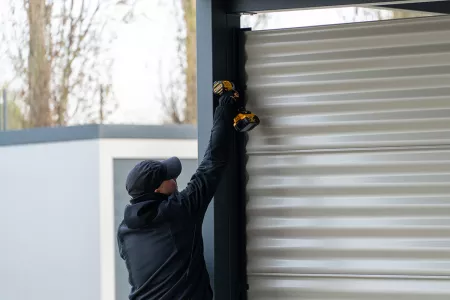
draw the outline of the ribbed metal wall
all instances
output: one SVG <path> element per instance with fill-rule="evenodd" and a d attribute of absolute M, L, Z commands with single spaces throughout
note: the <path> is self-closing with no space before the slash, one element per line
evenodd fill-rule
<path fill-rule="evenodd" d="M 248 257 L 249 300 L 283 299 L 370 300 L 381 299 L 436 300 L 450 299 L 450 17 L 427 18 L 371 23 L 328 26 L 312 28 L 251 32 L 246 33 L 248 107 L 261 116 L 262 124 L 249 134 L 248 153 L 247 253 Z"/>

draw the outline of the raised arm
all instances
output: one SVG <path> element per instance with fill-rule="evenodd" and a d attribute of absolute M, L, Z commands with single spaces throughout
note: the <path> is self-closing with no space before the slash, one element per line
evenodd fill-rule
<path fill-rule="evenodd" d="M 213 125 L 208 146 L 202 161 L 198 168 L 185 189 L 180 192 L 182 205 L 186 207 L 189 213 L 194 216 L 205 212 L 215 193 L 229 161 L 230 147 L 232 143 L 233 134 L 235 131 L 233 125 L 233 119 L 237 113 L 236 102 L 232 92 L 226 92 L 219 100 L 219 106 L 215 109 Z"/>

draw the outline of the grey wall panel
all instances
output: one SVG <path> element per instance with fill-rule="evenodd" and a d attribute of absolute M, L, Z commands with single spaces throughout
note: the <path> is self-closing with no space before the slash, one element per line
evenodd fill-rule
<path fill-rule="evenodd" d="M 450 293 L 450 285 L 448 280 L 428 280 L 413 278 L 409 279 L 401 278 L 339 277 L 288 277 L 280 276 L 272 277 L 268 276 L 261 279 L 255 280 L 249 277 L 249 283 L 251 287 L 248 294 L 249 299 L 268 300 L 280 299 L 287 300 L 364 300 L 448 300 Z"/>
<path fill-rule="evenodd" d="M 246 32 L 248 107 L 261 117 L 262 124 L 249 134 L 247 171 L 249 175 L 247 213 L 247 244 L 249 288 L 249 299 L 356 299 L 360 300 L 391 299 L 450 299 L 450 17 L 430 18 L 285 30 Z"/>
<path fill-rule="evenodd" d="M 248 151 L 276 151 L 305 149 L 344 148 L 450 144 L 450 102 L 448 97 L 450 89 L 450 17 L 433 17 L 413 20 L 319 27 L 315 28 L 252 32 L 247 33 L 246 49 L 248 58 L 247 64 L 249 108 L 257 112 L 263 120 L 260 130 L 253 134 L 248 147 Z"/>
<path fill-rule="evenodd" d="M 130 199 L 125 188 L 125 183 L 128 172 L 141 160 L 129 159 L 114 159 L 114 195 L 115 229 L 116 230 L 123 218 L 124 208 L 128 204 Z M 128 274 L 124 262 L 120 257 L 116 242 L 115 261 L 116 283 L 115 290 L 116 288 L 116 300 L 122 300 L 127 299 L 131 288 L 128 282 Z M 180 189 L 184 188 L 197 168 L 197 159 L 181 159 L 183 170 L 177 181 Z M 151 158 L 154 159 L 165 159 L 163 158 Z"/>
<path fill-rule="evenodd" d="M 248 272 L 254 275 L 276 273 L 288 275 L 338 273 L 372 275 L 450 275 L 450 150 L 430 151 L 416 151 L 378 152 L 287 155 L 255 155 L 250 157 L 247 167 L 250 177 L 246 191 L 251 199 L 247 206 L 247 234 Z"/>

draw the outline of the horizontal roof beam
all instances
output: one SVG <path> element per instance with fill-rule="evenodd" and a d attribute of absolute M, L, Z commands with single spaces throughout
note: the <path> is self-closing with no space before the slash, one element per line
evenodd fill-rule
<path fill-rule="evenodd" d="M 381 8 L 402 9 L 403 10 L 417 11 L 433 13 L 448 14 L 450 14 L 450 1 L 436 1 L 434 2 L 424 2 L 396 4 L 384 5 L 379 5 L 380 9 Z"/>
<path fill-rule="evenodd" d="M 0 132 L 0 147 L 5 146 L 42 143 L 48 143 L 74 141 L 82 140 L 103 139 L 197 139 L 197 127 L 193 125 L 189 125 L 185 124 L 181 125 L 122 125 L 103 124 L 105 125 L 82 125 L 62 127 L 48 127 L 34 128 L 22 130 L 16 130 Z"/>
<path fill-rule="evenodd" d="M 367 0 L 229 0 L 228 5 L 228 13 L 252 13 L 285 10 L 305 9 L 309 8 L 330 7 L 361 5 L 381 5 L 386 6 L 383 4 L 390 5 L 400 5 L 407 4 L 411 5 L 418 1 L 411 0 L 407 1 L 399 1 Z M 447 1 L 432 1 L 422 2 L 419 4 L 424 4 L 436 2 L 436 3 L 443 2 L 449 2 Z"/>

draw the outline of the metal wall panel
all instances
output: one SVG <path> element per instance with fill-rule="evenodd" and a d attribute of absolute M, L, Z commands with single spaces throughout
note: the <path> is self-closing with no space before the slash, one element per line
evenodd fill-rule
<path fill-rule="evenodd" d="M 312 273 L 390 275 L 450 275 L 450 150 L 434 151 L 416 151 L 380 152 L 286 155 L 253 155 L 246 168 L 251 176 L 246 190 L 251 199 L 247 206 L 248 260 L 248 271 L 252 274 L 267 274 L 274 273 L 295 275 Z"/>
<path fill-rule="evenodd" d="M 450 293 L 450 285 L 448 280 L 430 279 L 383 278 L 333 277 L 304 277 L 296 278 L 275 276 L 277 277 L 267 277 L 256 280 L 253 277 L 249 278 L 250 291 L 249 292 L 249 299 L 268 300 L 280 299 L 287 300 L 383 300 L 448 300 Z"/>
<path fill-rule="evenodd" d="M 450 144 L 450 17 L 431 17 L 413 20 L 319 27 L 315 28 L 249 32 L 246 40 L 249 107 L 259 113 L 263 122 L 257 134 L 253 134 L 248 147 L 249 151 L 272 151 L 327 148 L 348 148 Z"/>
<path fill-rule="evenodd" d="M 247 147 L 248 154 L 247 253 L 248 257 L 249 299 L 345 299 L 372 300 L 379 299 L 438 300 L 450 298 L 450 16 L 419 19 L 246 33 L 248 107 L 261 116 L 262 124 L 251 133 Z"/>

